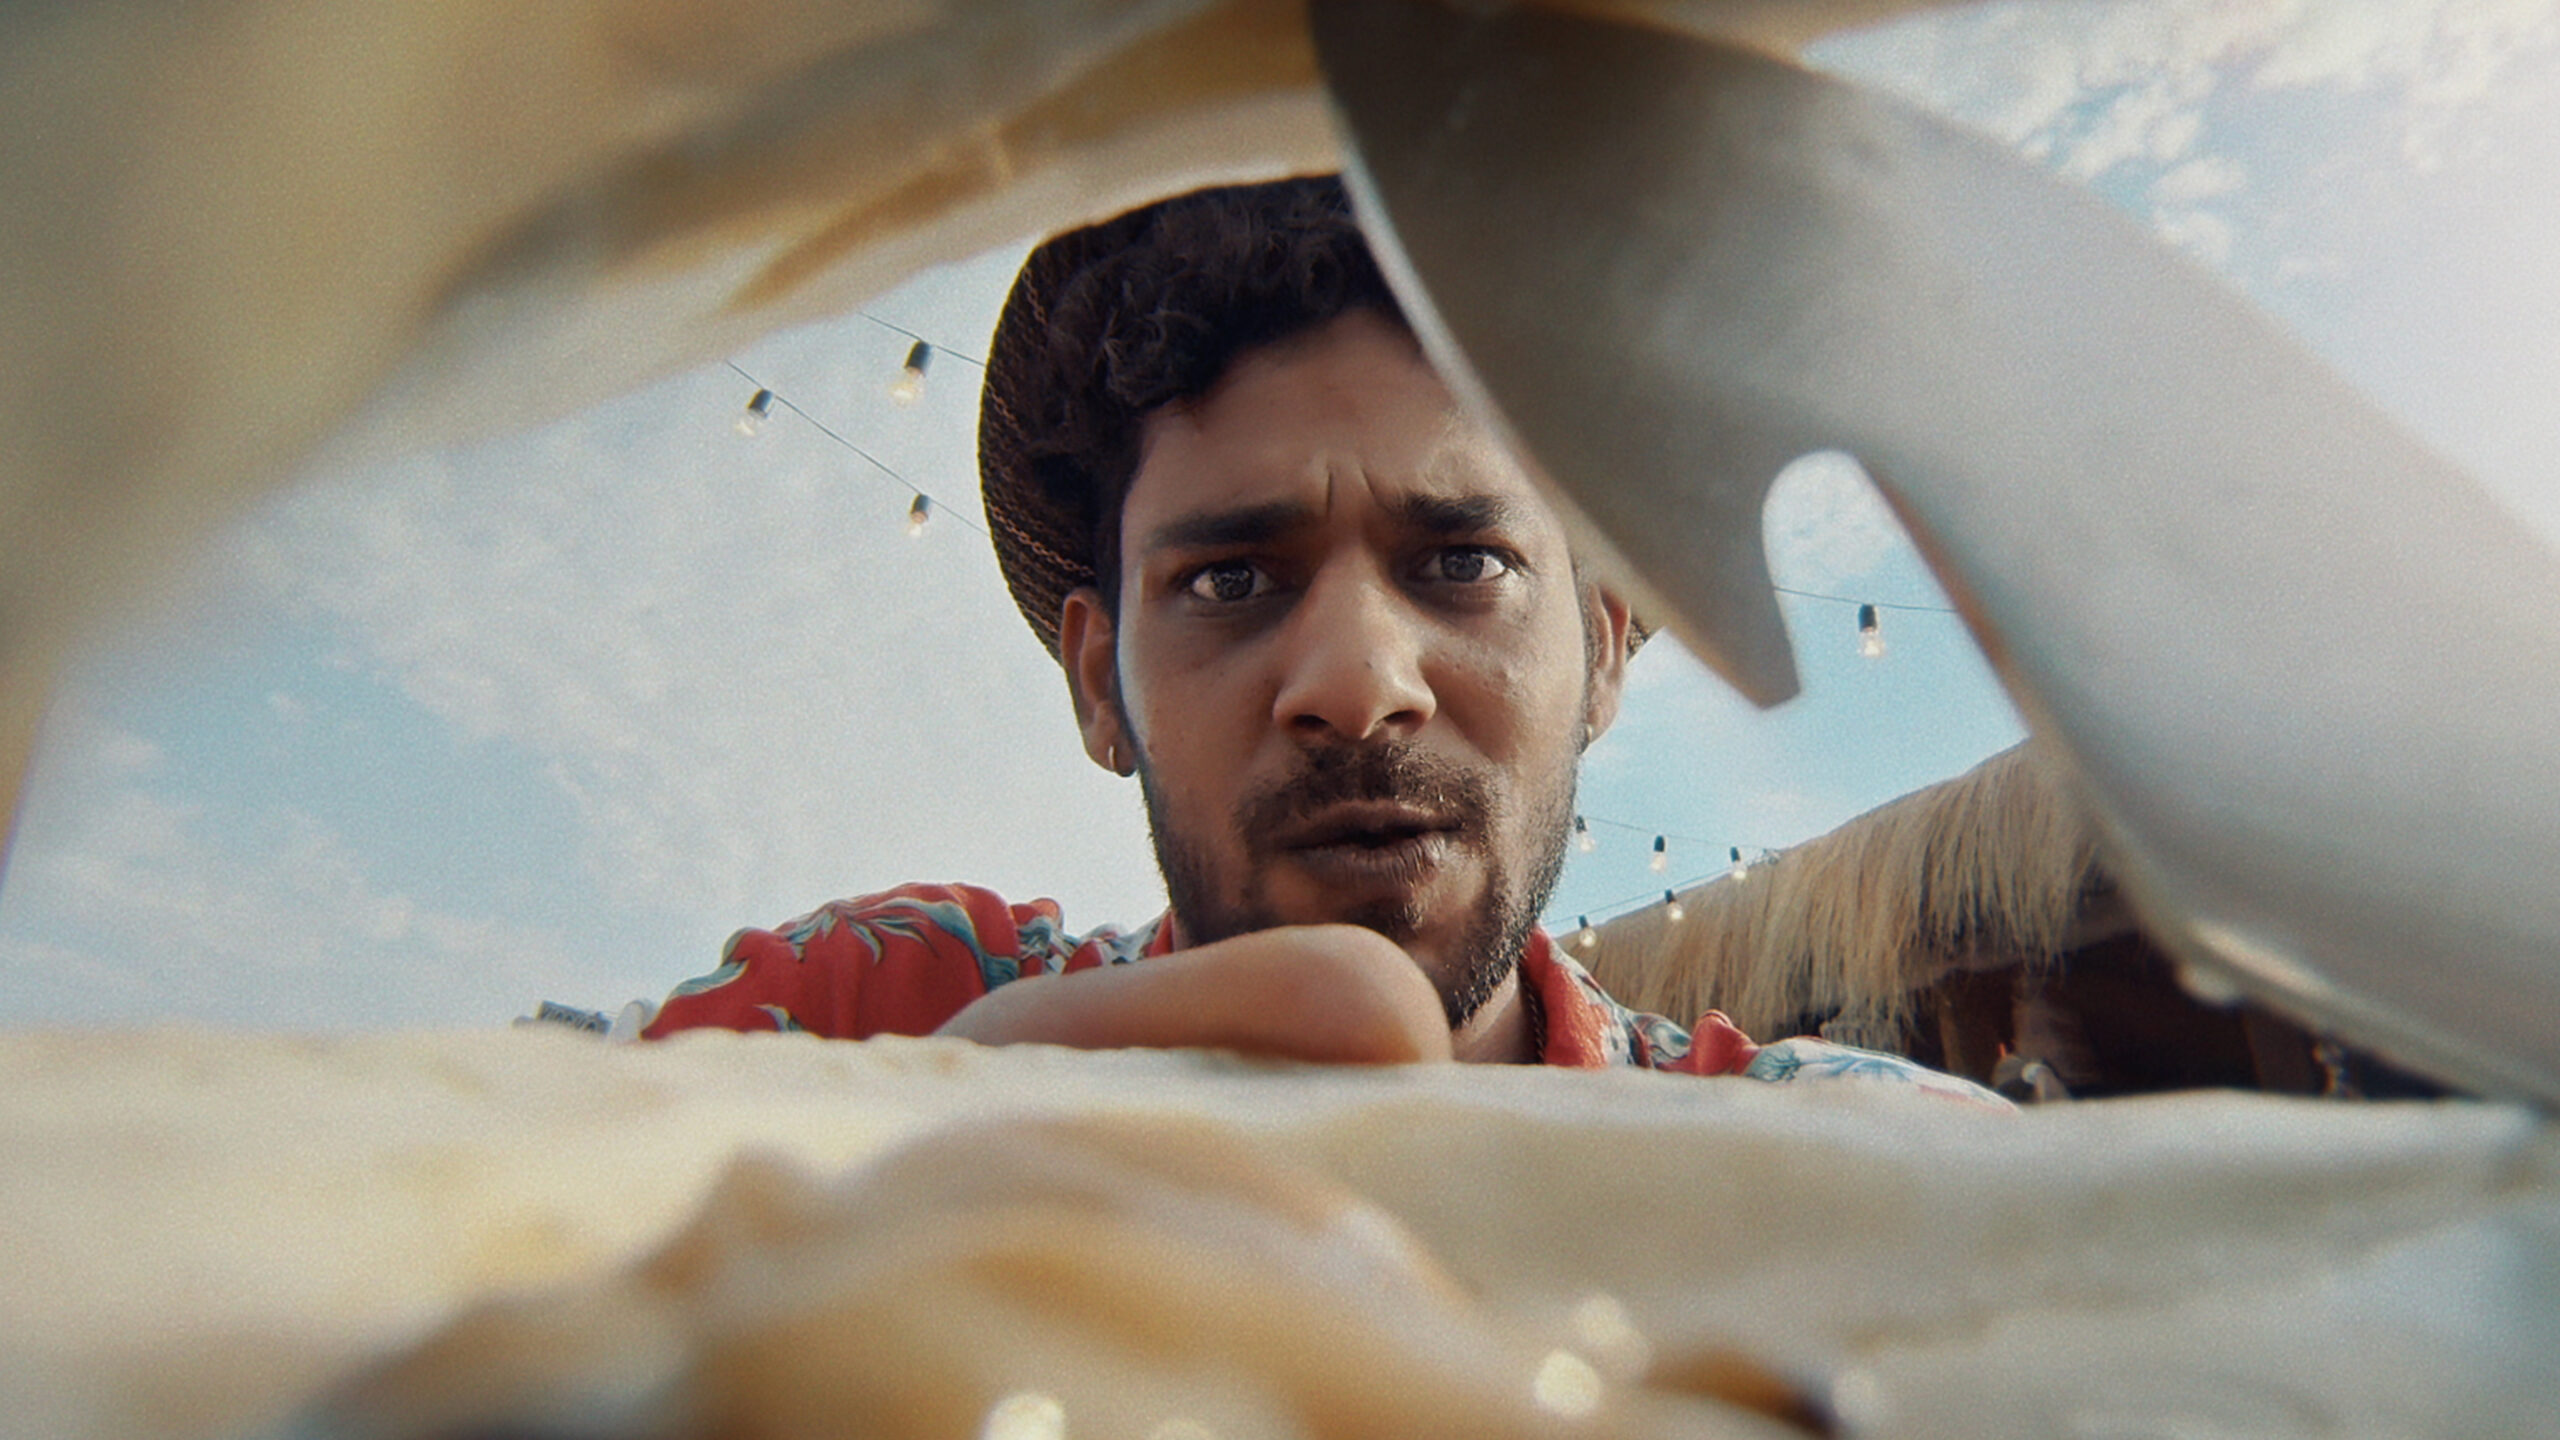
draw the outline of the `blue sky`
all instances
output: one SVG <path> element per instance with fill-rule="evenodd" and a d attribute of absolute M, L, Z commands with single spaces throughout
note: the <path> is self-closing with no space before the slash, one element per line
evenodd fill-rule
<path fill-rule="evenodd" d="M 1020 246 L 937 270 L 845 319 L 789 334 L 533 433 L 308 478 L 224 533 L 163 606 L 90 660 L 52 716 L 0 901 L 0 1024 L 201 1022 L 310 1028 L 496 1024 L 546 998 L 613 1006 L 709 968 L 726 933 L 901 879 L 962 879 L 1063 900 L 1071 926 L 1142 920 L 1162 904 L 1133 790 L 1082 760 L 1057 672 L 1012 611 L 974 521 L 974 368 Z M 2553 0 L 2260 3 L 1980 6 L 1827 45 L 1816 59 L 1987 132 L 2120 205 L 2249 294 L 2540 529 L 2560 540 L 2553 397 L 2560 392 L 2560 15 Z M 1976 761 L 2018 737 L 2017 719 L 1953 616 L 1888 610 L 1884 658 L 1857 655 L 1851 604 L 1787 598 L 1806 693 L 1771 713 L 1752 711 L 1666 642 L 1637 659 L 1625 718 L 1589 755 L 1583 796 L 1601 847 L 1573 857 L 1551 916 L 1599 915 L 1720 869 L 1725 846 L 1783 847 Z M 1817 456 L 1781 480 L 1767 534 L 1781 584 L 1897 605 L 1943 604 L 1929 575 L 1847 461 Z M 743 369 L 885 462 L 896 480 L 787 412 L 747 438 L 733 424 L 751 388 Z M 904 327 L 948 347 L 913 408 L 890 402 Z M 903 522 L 916 488 L 949 503 L 918 537 Z M 1668 875 L 1647 867 L 1652 833 L 1675 835 Z"/>

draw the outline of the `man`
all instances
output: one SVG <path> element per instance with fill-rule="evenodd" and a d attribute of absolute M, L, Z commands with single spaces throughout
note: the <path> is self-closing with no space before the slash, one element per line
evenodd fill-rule
<path fill-rule="evenodd" d="M 1210 1046 L 1319 1061 L 1629 1063 L 1708 1074 L 1878 1073 L 1959 1087 L 1898 1060 L 1802 1040 L 1762 1049 L 1715 1014 L 1692 1031 L 1618 1007 L 1535 926 L 1563 862 L 1581 753 L 1615 718 L 1628 656 L 1643 637 L 1623 602 L 1580 572 L 1557 517 L 1493 437 L 1466 417 L 1424 359 L 1353 221 L 1338 181 L 1321 179 L 1199 191 L 1051 240 L 1030 257 L 1008 300 L 991 348 L 980 432 L 983 491 L 1000 561 L 1025 617 L 1063 666 L 1088 755 L 1140 783 L 1172 909 L 1148 928 L 1070 938 L 1048 901 L 1015 906 L 968 886 L 912 886 L 826 907 L 783 932 L 742 932 L 716 974 L 678 988 L 645 1033 L 704 1025 L 1116 1046 Z"/>

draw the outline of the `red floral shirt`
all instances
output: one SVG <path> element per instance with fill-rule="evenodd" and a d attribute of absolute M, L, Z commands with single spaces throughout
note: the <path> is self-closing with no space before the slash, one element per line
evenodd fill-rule
<path fill-rule="evenodd" d="M 1081 936 L 1067 934 L 1052 900 L 1011 903 L 977 886 L 914 884 L 827 905 L 779 930 L 747 929 L 730 938 L 717 971 L 676 987 L 641 1033 L 653 1039 L 691 1028 L 802 1031 L 835 1038 L 929 1034 L 981 995 L 1018 978 L 1136 962 L 1174 948 L 1164 917 L 1134 930 L 1100 929 Z M 1534 989 L 1543 1023 L 1541 1062 L 1574 1069 L 1629 1065 L 1704 1076 L 1733 1075 L 1776 1081 L 1845 1077 L 1897 1081 L 2006 1109 L 2009 1103 L 1988 1091 L 1899 1057 L 1802 1037 L 1763 1047 L 1713 1010 L 1689 1027 L 1623 1007 L 1538 931 L 1522 956 L 1522 977 Z"/>

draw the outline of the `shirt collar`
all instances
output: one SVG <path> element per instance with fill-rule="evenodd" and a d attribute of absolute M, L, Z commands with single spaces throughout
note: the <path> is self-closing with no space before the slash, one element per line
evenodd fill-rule
<path fill-rule="evenodd" d="M 1544 1020 L 1540 1062 L 1550 1066 L 1591 1069 L 1633 1063 L 1631 1013 L 1608 996 L 1581 966 L 1558 951 L 1549 935 L 1542 929 L 1533 931 L 1520 959 L 1522 985 L 1534 988 Z"/>

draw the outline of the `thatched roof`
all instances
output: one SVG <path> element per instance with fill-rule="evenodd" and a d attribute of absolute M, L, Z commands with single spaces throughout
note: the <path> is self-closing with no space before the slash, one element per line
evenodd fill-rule
<path fill-rule="evenodd" d="M 1878 1044 L 1902 1028 L 1916 993 L 1951 968 L 2046 962 L 2085 940 L 2090 900 L 2113 889 L 2096 856 L 2094 832 L 2064 766 L 2030 741 L 1998 754 L 1961 776 L 1907 795 L 1751 868 L 1746 876 L 1720 878 L 1680 895 L 1685 917 L 1676 922 L 1657 904 L 1599 926 L 1596 946 L 1573 952 L 1614 996 L 1637 1008 L 1684 1019 L 1708 1009 L 1722 1009 L 1751 1034 L 1767 1034 L 1813 1015 L 1839 1014 L 1831 1034 Z"/>

